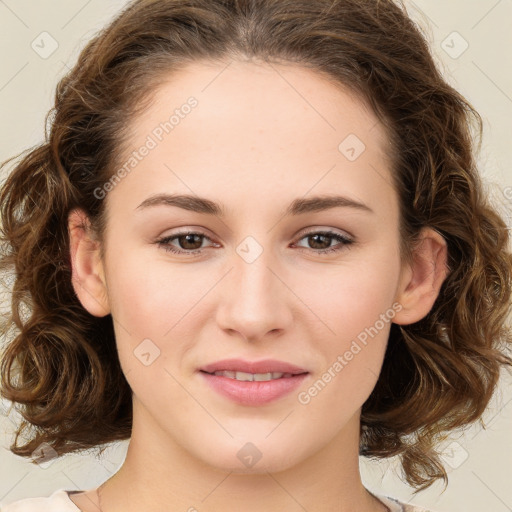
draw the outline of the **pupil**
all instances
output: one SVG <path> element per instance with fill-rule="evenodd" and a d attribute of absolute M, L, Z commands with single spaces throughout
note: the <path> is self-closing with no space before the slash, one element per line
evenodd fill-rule
<path fill-rule="evenodd" d="M 314 239 L 313 243 L 313 247 L 317 242 L 318 237 L 319 238 L 323 238 L 327 243 L 326 245 L 324 244 L 323 248 L 321 243 L 320 242 L 321 247 L 314 247 L 312 248 L 320 249 L 324 249 L 329 247 L 329 237 L 328 235 L 316 234 L 317 235 L 312 235 L 310 238 Z"/>
<path fill-rule="evenodd" d="M 198 247 L 194 247 L 193 245 L 194 245 L 193 239 L 196 238 L 200 238 L 200 235 L 194 234 L 187 234 L 189 235 L 184 235 L 179 238 L 180 240 L 180 245 L 181 245 L 183 249 L 197 249 Z M 185 239 L 185 243 L 183 244 L 181 243 L 183 239 Z M 186 245 L 190 243 L 192 244 L 192 247 Z M 199 244 L 199 248 L 201 244 L 199 242 Z M 190 240 L 190 239 L 192 239 L 191 243 Z"/>

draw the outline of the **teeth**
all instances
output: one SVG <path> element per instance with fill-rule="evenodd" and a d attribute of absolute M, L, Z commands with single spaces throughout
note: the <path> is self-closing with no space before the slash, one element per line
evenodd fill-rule
<path fill-rule="evenodd" d="M 265 373 L 258 373 L 254 374 L 245 372 L 225 371 L 217 371 L 213 374 L 217 376 L 222 376 L 233 379 L 241 381 L 267 381 L 277 379 L 284 377 L 290 377 L 293 375 L 290 373 L 273 372 Z"/>

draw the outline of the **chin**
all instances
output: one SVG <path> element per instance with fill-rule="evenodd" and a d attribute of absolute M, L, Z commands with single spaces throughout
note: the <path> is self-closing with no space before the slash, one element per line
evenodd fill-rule
<path fill-rule="evenodd" d="M 295 440 L 289 437 L 284 438 L 278 435 L 271 439 L 272 435 L 265 440 L 266 434 L 259 437 L 251 436 L 246 435 L 241 439 L 219 439 L 206 443 L 197 443 L 194 447 L 194 455 L 202 461 L 218 470 L 240 474 L 263 474 L 284 471 L 298 464 L 308 456 L 304 440 Z M 312 453 L 315 447 L 311 446 Z M 212 446 L 216 448 L 207 449 Z"/>

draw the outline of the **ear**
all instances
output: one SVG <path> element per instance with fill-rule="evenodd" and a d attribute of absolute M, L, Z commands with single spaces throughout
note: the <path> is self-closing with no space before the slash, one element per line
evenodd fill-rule
<path fill-rule="evenodd" d="M 89 220 L 84 211 L 80 209 L 74 209 L 68 215 L 68 230 L 70 242 L 70 253 L 72 272 L 72 284 L 76 294 L 84 308 L 91 314 L 98 317 L 105 316 L 110 313 L 110 308 L 102 260 L 100 256 L 100 242 L 94 239 Z"/>
<path fill-rule="evenodd" d="M 448 274 L 447 259 L 447 244 L 445 239 L 436 231 L 431 228 L 423 228 L 418 242 L 413 249 L 412 262 L 403 264 L 400 283 L 395 300 L 402 306 L 393 319 L 394 323 L 405 325 L 411 324 L 424 318 L 429 312 L 438 296 L 442 284 Z"/>

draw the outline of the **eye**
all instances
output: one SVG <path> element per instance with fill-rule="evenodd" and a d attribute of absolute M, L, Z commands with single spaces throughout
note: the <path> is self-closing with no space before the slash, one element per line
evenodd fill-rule
<path fill-rule="evenodd" d="M 202 239 L 206 239 L 211 241 L 212 240 L 203 233 L 197 232 L 183 232 L 157 240 L 157 244 L 165 250 L 177 254 L 183 254 L 196 255 L 201 253 Z M 176 240 L 181 248 L 177 248 L 169 243 Z"/>
<path fill-rule="evenodd" d="M 322 231 L 318 232 L 312 232 L 305 235 L 299 240 L 310 239 L 314 241 L 309 241 L 309 245 L 314 245 L 310 250 L 312 250 L 318 254 L 324 254 L 338 252 L 342 250 L 346 247 L 354 243 L 354 240 L 342 234 L 330 231 Z M 330 246 L 333 240 L 339 242 L 336 246 Z"/>
<path fill-rule="evenodd" d="M 185 254 L 191 256 L 195 256 L 202 253 L 202 243 L 205 239 L 213 242 L 208 236 L 200 232 L 182 232 L 157 240 L 156 243 L 166 251 L 176 254 Z M 312 245 L 317 247 L 307 248 L 317 254 L 324 254 L 337 252 L 354 243 L 354 240 L 342 234 L 330 231 L 320 231 L 308 233 L 298 240 L 310 239 L 313 240 Z M 333 240 L 339 243 L 332 247 L 330 245 Z M 178 248 L 170 242 L 177 242 Z"/>

